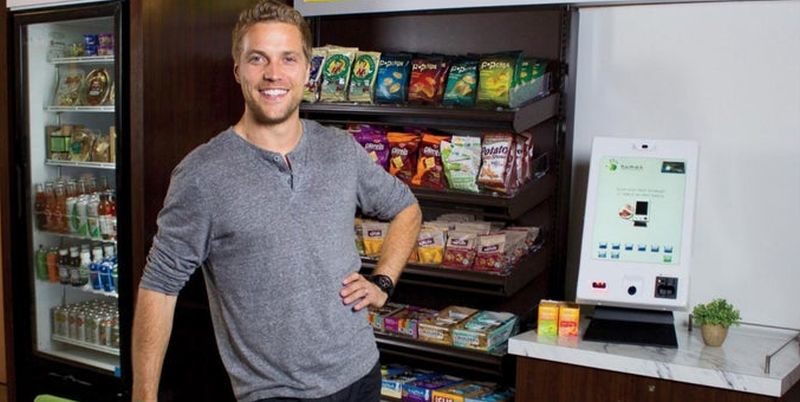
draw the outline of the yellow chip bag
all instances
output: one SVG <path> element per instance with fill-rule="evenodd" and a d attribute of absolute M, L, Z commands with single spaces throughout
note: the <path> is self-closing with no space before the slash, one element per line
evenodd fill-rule
<path fill-rule="evenodd" d="M 485 56 L 481 60 L 479 66 L 479 73 L 477 103 L 485 105 L 508 107 L 510 98 L 509 92 L 512 86 L 515 75 L 515 70 L 520 53 L 514 53 L 509 53 Z"/>

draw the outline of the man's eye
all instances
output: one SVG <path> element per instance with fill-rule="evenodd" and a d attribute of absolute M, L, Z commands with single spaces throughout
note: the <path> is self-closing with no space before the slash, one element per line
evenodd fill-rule
<path fill-rule="evenodd" d="M 297 61 L 297 57 L 293 56 L 288 56 L 290 57 L 286 57 L 285 60 L 288 63 L 296 63 Z"/>
<path fill-rule="evenodd" d="M 263 61 L 264 59 L 262 56 L 258 55 L 251 55 L 248 60 L 249 62 L 254 63 L 259 63 Z"/>

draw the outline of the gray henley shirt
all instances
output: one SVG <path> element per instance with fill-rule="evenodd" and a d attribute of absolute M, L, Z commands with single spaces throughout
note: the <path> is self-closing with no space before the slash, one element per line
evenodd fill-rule
<path fill-rule="evenodd" d="M 360 145 L 344 131 L 302 119 L 304 133 L 295 149 L 287 155 L 288 165 L 279 154 L 259 149 L 228 129 L 191 152 L 173 171 L 170 187 L 157 221 L 158 228 L 139 287 L 176 296 L 197 267 L 203 267 L 217 343 L 238 401 L 249 402 L 272 397 L 316 398 L 332 394 L 367 374 L 379 357 L 365 310 L 354 312 L 339 297 L 343 278 L 361 268 L 354 242 L 353 219 L 357 207 L 365 214 L 387 221 L 416 201 L 408 187 L 374 163 Z"/>

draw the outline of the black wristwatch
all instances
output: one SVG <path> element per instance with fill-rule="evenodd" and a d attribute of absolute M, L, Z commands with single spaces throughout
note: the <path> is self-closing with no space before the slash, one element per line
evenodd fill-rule
<path fill-rule="evenodd" d="M 368 280 L 376 285 L 384 292 L 388 295 L 387 301 L 392 296 L 394 289 L 394 285 L 393 281 L 389 276 L 380 274 L 377 274 L 368 276 Z"/>

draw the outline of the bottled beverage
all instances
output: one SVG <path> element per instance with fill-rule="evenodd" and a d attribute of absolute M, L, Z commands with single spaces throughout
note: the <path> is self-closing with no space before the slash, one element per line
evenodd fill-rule
<path fill-rule="evenodd" d="M 69 250 L 65 248 L 61 248 L 58 253 L 58 281 L 62 284 L 70 284 L 69 268 L 71 262 L 69 256 Z"/>
<path fill-rule="evenodd" d="M 89 237 L 88 222 L 88 207 L 89 197 L 86 195 L 80 195 L 76 204 L 76 212 L 78 220 L 77 234 L 85 237 Z"/>
<path fill-rule="evenodd" d="M 98 217 L 101 237 L 106 240 L 110 239 L 111 227 L 111 212 L 109 198 L 107 193 L 101 193 L 99 197 L 100 197 L 100 201 L 98 205 Z"/>
<path fill-rule="evenodd" d="M 53 231 L 61 233 L 65 233 L 68 232 L 66 204 L 66 191 L 63 183 L 58 183 L 55 187 L 55 219 Z"/>
<path fill-rule="evenodd" d="M 40 183 L 35 185 L 35 200 L 34 204 L 35 218 L 35 224 L 37 229 L 42 230 L 46 230 L 46 217 L 45 213 L 46 205 L 46 195 L 45 190 L 43 184 Z"/>
<path fill-rule="evenodd" d="M 80 266 L 80 256 L 79 247 L 75 246 L 70 247 L 69 269 L 69 283 L 74 286 L 80 286 L 79 270 Z"/>
<path fill-rule="evenodd" d="M 112 265 L 111 274 L 112 285 L 114 290 L 118 290 L 118 263 L 117 265 L 116 263 Z"/>
<path fill-rule="evenodd" d="M 109 196 L 109 211 L 110 219 L 109 240 L 117 240 L 117 209 L 115 191 L 110 191 Z"/>
<path fill-rule="evenodd" d="M 84 286 L 89 282 L 90 276 L 91 255 L 89 250 L 83 250 L 80 254 L 79 279 L 77 286 Z M 75 283 L 72 284 L 75 285 Z"/>
<path fill-rule="evenodd" d="M 100 262 L 94 262 L 90 264 L 90 282 L 93 290 L 102 290 L 103 288 L 100 277 Z"/>
<path fill-rule="evenodd" d="M 66 197 L 66 208 L 67 214 L 68 232 L 74 234 L 78 234 L 79 224 L 79 217 L 77 213 L 78 211 L 77 207 L 78 197 L 72 196 Z"/>
<path fill-rule="evenodd" d="M 110 126 L 109 131 L 109 156 L 110 156 L 109 160 L 112 164 L 116 162 L 116 139 L 117 135 L 116 133 L 115 126 Z"/>
<path fill-rule="evenodd" d="M 40 280 L 46 281 L 50 278 L 48 276 L 47 257 L 47 251 L 42 244 L 40 245 L 36 253 L 36 278 Z"/>
<path fill-rule="evenodd" d="M 48 276 L 48 280 L 54 283 L 59 282 L 59 251 L 55 248 L 51 248 L 47 253 L 46 260 Z"/>
<path fill-rule="evenodd" d="M 112 258 L 116 256 L 116 249 L 113 243 L 105 243 L 103 246 L 103 257 L 106 258 Z"/>
<path fill-rule="evenodd" d="M 100 200 L 97 194 L 95 193 L 89 196 L 87 204 L 87 224 L 88 236 L 94 239 L 98 239 L 101 238 L 99 223 L 98 207 L 99 207 Z"/>
<path fill-rule="evenodd" d="M 45 184 L 45 203 L 44 214 L 45 216 L 44 229 L 50 231 L 55 231 L 56 223 L 55 215 L 56 203 L 54 187 L 50 181 Z"/>

